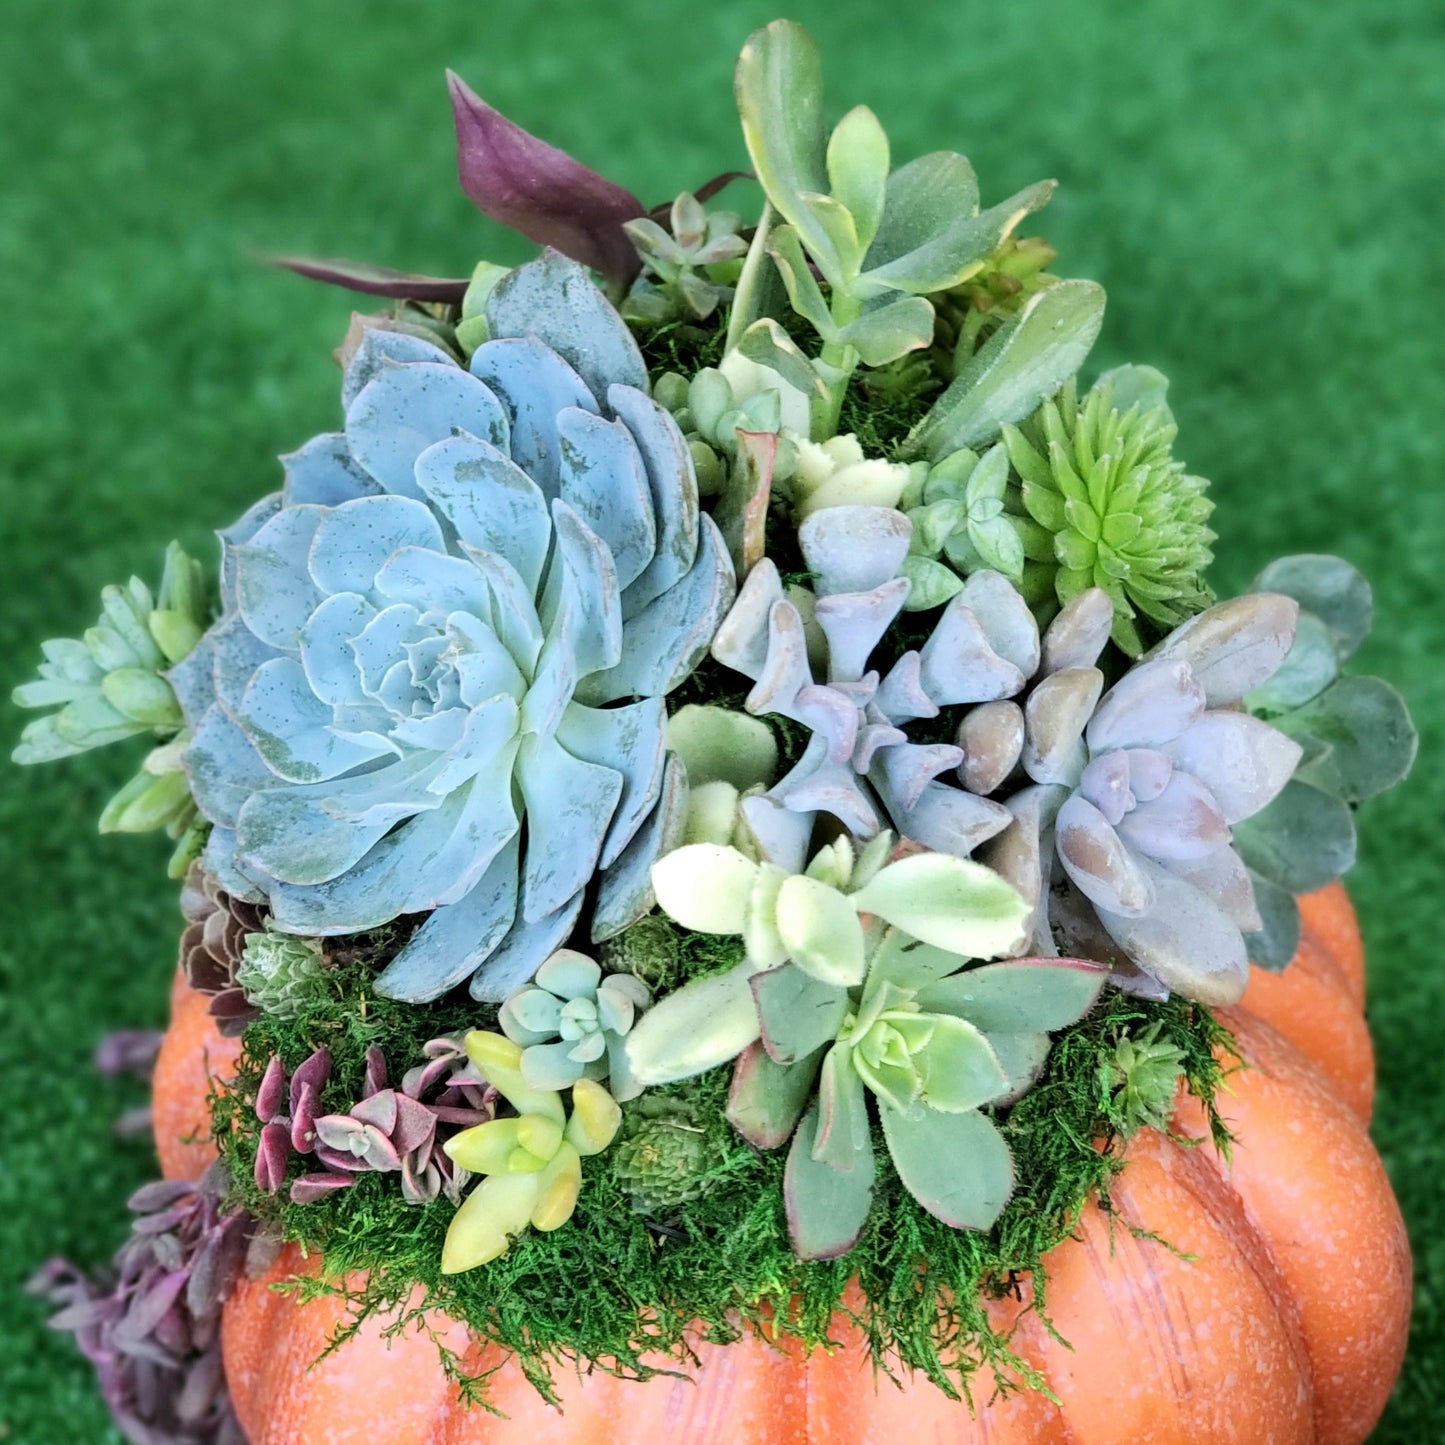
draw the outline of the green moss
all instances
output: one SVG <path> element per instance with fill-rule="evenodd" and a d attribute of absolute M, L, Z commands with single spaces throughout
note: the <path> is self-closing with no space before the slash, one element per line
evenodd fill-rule
<path fill-rule="evenodd" d="M 488 1010 L 475 1006 L 406 1007 L 369 997 L 359 968 L 332 974 L 333 993 L 298 1021 L 263 1020 L 248 1029 L 237 1084 L 215 1100 L 216 1126 L 234 1166 L 238 1199 L 324 1258 L 326 1277 L 296 1286 L 304 1296 L 346 1289 L 332 1281 L 361 1274 L 367 1284 L 346 1290 L 357 1321 L 398 1308 L 421 1283 L 427 1305 L 463 1319 L 480 1338 L 514 1353 L 538 1389 L 550 1395 L 552 1369 L 578 1361 L 624 1377 L 644 1379 L 658 1373 L 661 1355 L 685 1370 L 692 1340 L 727 1342 L 764 1323 L 814 1349 L 834 1339 L 840 1310 L 859 1326 L 884 1369 L 920 1371 L 951 1395 L 966 1395 L 973 1372 L 986 1362 L 1010 1385 L 1043 1386 L 987 1319 L 987 1301 L 1005 1294 L 1021 1275 L 1034 1274 L 1046 1309 L 1046 1283 L 1037 1273 L 1042 1256 L 1075 1228 L 1088 1197 L 1106 1189 L 1120 1167 L 1117 1151 L 1096 1149 L 1094 1140 L 1124 1136 L 1136 1123 L 1106 1067 L 1122 1039 L 1148 1031 L 1179 1049 L 1186 1083 L 1207 1104 L 1220 1142 L 1228 1141 L 1211 1103 L 1222 1076 L 1213 1051 L 1229 1037 L 1204 1009 L 1179 1001 L 1156 1005 L 1113 992 L 1087 1019 L 1059 1036 L 1042 1082 L 1001 1120 L 1017 1163 L 1018 1185 L 998 1224 L 988 1234 L 950 1229 L 923 1210 L 886 1169 L 880 1177 L 874 1209 L 858 1247 L 838 1262 L 802 1263 L 791 1252 L 781 1193 L 786 1150 L 758 1153 L 731 1129 L 723 1115 L 731 1076 L 728 1068 L 647 1095 L 653 1106 L 669 1101 L 704 1127 L 699 1196 L 655 1219 L 634 1212 L 628 1180 L 614 1172 L 609 1154 L 588 1162 L 575 1218 L 553 1234 L 524 1234 L 501 1260 L 452 1278 L 440 1273 L 441 1246 L 454 1209 L 443 1199 L 423 1208 L 407 1207 L 388 1175 L 363 1175 L 353 1188 L 306 1207 L 261 1195 L 250 1181 L 257 1123 L 248 1101 L 273 1050 L 292 1067 L 323 1042 L 334 1056 L 325 1107 L 345 1107 L 360 1089 L 366 1048 L 380 1044 L 398 1075 L 436 1033 L 489 1023 Z M 461 1393 L 485 1405 L 486 1379 L 468 1379 L 456 1359 L 447 1360 Z M 844 1291 L 855 1277 L 860 1291 L 844 1306 Z"/>

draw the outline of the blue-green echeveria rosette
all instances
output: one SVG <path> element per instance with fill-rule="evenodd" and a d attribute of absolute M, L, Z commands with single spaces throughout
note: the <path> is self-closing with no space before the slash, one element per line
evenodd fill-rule
<path fill-rule="evenodd" d="M 490 337 L 464 369 L 423 339 L 373 330 L 350 363 L 344 382 L 345 432 L 319 436 L 285 459 L 286 485 L 223 532 L 223 616 L 173 678 L 194 735 L 185 762 L 200 811 L 215 825 L 205 861 L 232 894 L 266 899 L 279 929 L 308 936 L 356 933 L 409 914 L 430 913 L 377 983 L 386 995 L 424 1001 L 469 979 L 476 997 L 501 1000 L 573 933 L 587 887 L 601 873 L 599 915 L 625 918 L 646 895 L 649 867 L 666 834 L 665 697 L 701 659 L 736 590 L 727 552 L 711 519 L 700 513 L 688 448 L 670 416 L 648 398 L 646 368 L 627 328 L 580 267 L 550 252 L 499 282 L 486 306 Z"/>

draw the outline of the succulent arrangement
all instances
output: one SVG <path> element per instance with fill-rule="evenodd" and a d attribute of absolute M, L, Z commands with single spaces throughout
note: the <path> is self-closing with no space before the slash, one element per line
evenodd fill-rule
<path fill-rule="evenodd" d="M 1045 1077 L 1086 1091 L 1104 1128 L 1167 1127 L 1179 1078 L 1208 1094 L 1186 1036 L 1244 993 L 1252 965 L 1283 968 L 1299 940 L 1295 895 L 1323 887 L 1354 861 L 1356 807 L 1406 774 L 1416 743 L 1405 705 L 1387 683 L 1343 672 L 1370 627 L 1369 585 L 1341 558 L 1284 558 L 1240 598 L 1214 599 L 1208 484 L 1184 469 L 1161 373 L 1134 365 L 1082 382 L 1105 309 L 1100 286 L 1054 275 L 1055 250 L 1030 229 L 1055 188 L 1046 180 L 985 208 L 969 161 L 945 150 L 895 164 L 881 122 L 863 105 L 826 130 L 819 57 L 805 31 L 779 21 L 749 39 L 736 87 L 759 213 L 709 208 L 732 174 L 655 209 L 508 121 L 452 77 L 462 185 L 482 209 L 545 247 L 537 260 L 448 280 L 331 262 L 287 265 L 391 303 L 354 321 L 342 351 L 341 423 L 283 458 L 283 484 L 220 532 L 218 587 L 173 544 L 161 586 L 107 588 L 101 621 L 80 639 L 46 642 L 40 676 L 15 696 L 50 713 L 25 729 L 15 760 L 32 764 L 145 734 L 155 748 L 102 815 L 102 829 L 168 828 L 185 885 L 181 970 L 244 1052 L 216 1134 L 227 1159 L 198 1191 L 145 1195 L 181 1231 L 259 1217 L 324 1251 L 416 1210 L 436 1299 L 476 1325 L 466 1288 L 514 1250 L 541 1268 L 549 1248 L 583 1250 L 619 1211 L 663 1239 L 719 1240 L 725 1210 L 786 1239 L 791 1271 L 862 1259 L 887 1216 L 931 1235 L 989 1238 L 1046 1150 L 1016 1155 L 1021 1105 Z M 138 1410 L 140 1371 L 184 1366 L 133 1344 L 134 1294 L 150 1290 L 149 1242 L 106 1291 L 50 1278 L 123 1420 Z M 639 1339 L 664 1305 L 685 1322 L 705 1307 L 673 1276 L 662 1297 L 621 1286 Z M 1090 1066 L 1054 1064 L 1055 1040 L 1082 1038 L 1111 998 L 1130 1001 L 1129 1024 L 1099 1034 Z M 206 1350 L 214 1279 L 189 1306 L 188 1339 Z M 876 1270 L 863 1275 L 870 1319 L 897 1307 Z M 207 1421 L 225 1414 L 199 1386 L 182 1394 Z M 571 1353 L 626 1357 L 615 1338 Z"/>

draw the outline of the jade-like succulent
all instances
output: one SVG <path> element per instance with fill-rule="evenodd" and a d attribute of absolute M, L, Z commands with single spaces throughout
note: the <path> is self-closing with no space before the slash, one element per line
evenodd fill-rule
<path fill-rule="evenodd" d="M 729 211 L 709 211 L 691 192 L 679 194 L 669 211 L 667 229 L 649 216 L 625 222 L 624 229 L 636 247 L 646 275 L 635 284 L 620 310 L 629 321 L 657 324 L 683 317 L 704 321 L 731 297 L 748 243 L 740 234 L 741 216 Z"/>
<path fill-rule="evenodd" d="M 707 1132 L 699 1118 L 677 1101 L 647 1096 L 626 1112 L 622 1132 L 611 1154 L 614 1177 L 629 1194 L 635 1211 L 646 1216 L 662 1216 L 703 1195 L 708 1189 L 705 1173 L 708 1162 Z"/>
<path fill-rule="evenodd" d="M 611 1095 L 620 1103 L 635 1098 L 642 1088 L 631 1076 L 624 1043 L 639 1013 L 651 1003 L 651 993 L 641 979 L 629 973 L 604 973 L 594 960 L 574 950 L 559 950 L 539 968 L 533 984 L 522 987 L 505 1001 L 498 1015 L 504 1035 L 522 1047 L 520 1070 L 529 1087 L 539 1090 L 558 1090 L 570 1087 L 583 1077 L 608 1082 Z"/>
<path fill-rule="evenodd" d="M 174 542 L 167 549 L 161 585 L 155 594 L 139 579 L 103 589 L 101 618 L 79 639 L 53 639 L 43 643 L 39 678 L 14 689 L 14 701 L 24 709 L 56 708 L 26 726 L 12 759 L 21 764 L 48 762 L 142 734 L 161 740 L 137 773 L 108 803 L 100 819 L 101 831 L 139 832 L 163 829 L 182 842 L 172 862 L 172 877 L 182 877 L 200 843 L 188 834 L 196 814 L 176 741 L 186 722 L 167 672 L 194 649 L 208 620 L 201 566 Z"/>
<path fill-rule="evenodd" d="M 687 845 L 668 854 L 653 867 L 654 888 L 662 912 L 697 933 L 741 936 L 747 949 L 743 960 L 725 971 L 696 979 L 658 1001 L 636 1024 L 626 1045 L 634 1076 L 646 1086 L 687 1078 L 731 1060 L 761 1036 L 762 1024 L 754 987 L 755 977 L 790 964 L 799 978 L 843 991 L 861 986 L 866 976 L 870 934 L 881 919 L 929 945 L 967 957 L 994 957 L 1018 951 L 1029 906 L 1015 890 L 989 869 L 944 853 L 916 852 L 889 862 L 895 839 L 883 832 L 860 855 L 845 836 L 819 851 L 804 872 L 792 873 L 768 861 L 757 862 L 735 848 L 706 843 Z"/>
<path fill-rule="evenodd" d="M 1148 991 L 1173 990 L 1211 1005 L 1235 1002 L 1249 979 L 1245 936 L 1261 924 L 1250 876 L 1233 845 L 1233 829 L 1281 794 L 1302 754 L 1298 742 L 1239 708 L 1245 695 L 1263 686 L 1279 667 L 1293 640 L 1298 605 L 1281 594 L 1253 594 L 1218 605 L 1180 627 L 1105 693 L 1105 676 L 1095 665 L 1113 622 L 1113 600 L 1100 589 L 1087 589 L 1062 610 L 1043 642 L 1041 672 L 1023 705 L 975 727 L 981 786 L 999 785 L 1017 765 L 1030 782 L 1006 800 L 1014 821 L 981 855 L 1034 901 L 1029 947 L 1041 955 L 1056 951 L 1117 962 L 1116 977 Z"/>
<path fill-rule="evenodd" d="M 490 336 L 465 370 L 425 342 L 393 332 L 370 332 L 345 377 L 346 432 L 317 437 L 288 459 L 285 492 L 262 501 L 224 534 L 223 617 L 173 676 L 194 735 L 185 758 L 199 808 L 214 825 L 206 864 L 233 896 L 266 899 L 279 929 L 316 936 L 362 932 L 405 914 L 430 913 L 376 984 L 384 995 L 418 1002 L 471 979 L 474 995 L 500 1002 L 569 937 L 599 873 L 594 933 L 623 926 L 649 908 L 648 874 L 679 792 L 665 774 L 664 697 L 699 661 L 734 593 L 732 566 L 713 521 L 700 513 L 688 448 L 669 415 L 648 397 L 646 368 L 629 330 L 580 267 L 552 253 L 499 279 L 485 305 Z"/>
<path fill-rule="evenodd" d="M 1418 736 L 1403 697 L 1381 678 L 1344 674 L 1344 667 L 1368 635 L 1372 621 L 1372 596 L 1368 581 L 1345 560 L 1331 556 L 1303 555 L 1283 558 L 1267 567 L 1254 582 L 1254 591 L 1281 593 L 1295 598 L 1301 609 L 1293 646 L 1277 673 L 1243 699 L 1249 711 L 1296 740 L 1305 752 L 1293 778 L 1273 803 L 1237 828 L 1237 846 L 1250 871 L 1264 927 L 1250 938 L 1251 961 L 1266 967 L 1283 968 L 1296 953 L 1301 927 L 1295 896 L 1317 890 L 1347 872 L 1356 857 L 1355 807 L 1393 786 L 1409 772 L 1418 749 Z"/>
<path fill-rule="evenodd" d="M 817 813 L 829 813 L 859 839 L 872 838 L 888 818 L 901 834 L 929 848 L 963 857 L 1010 822 L 1003 808 L 943 779 L 964 761 L 963 750 L 951 743 L 913 744 L 905 730 L 911 721 L 936 718 L 944 706 L 985 703 L 1014 696 L 1039 664 L 1040 642 L 1036 621 L 1018 592 L 999 573 L 977 572 L 949 603 L 921 648 L 901 654 L 883 677 L 869 667 L 873 654 L 905 604 L 912 584 L 901 574 L 912 535 L 909 519 L 892 508 L 836 505 L 815 513 L 800 527 L 799 540 L 814 581 L 814 594 L 788 592 L 770 559 L 755 565 L 713 643 L 714 657 L 755 681 L 745 705 L 750 713 L 781 715 L 812 730 L 806 752 L 792 770 L 762 797 L 747 799 L 742 808 L 763 856 L 799 871 Z"/>
<path fill-rule="evenodd" d="M 1140 614 L 1158 636 L 1207 607 L 1214 597 L 1203 579 L 1215 534 L 1205 525 L 1212 508 L 1204 479 L 1189 475 L 1170 450 L 1178 430 L 1163 398 L 1168 383 L 1152 369 L 1130 367 L 1107 375 L 1079 402 L 1072 381 L 1023 425 L 1003 427 L 1004 444 L 1020 482 L 1021 505 L 1036 526 L 1017 523 L 1036 587 L 1049 578 L 1060 605 L 1090 587 L 1102 588 L 1115 604 L 1114 640 L 1129 656 L 1139 657 L 1146 645 Z"/>
<path fill-rule="evenodd" d="M 318 940 L 290 935 L 267 927 L 246 936 L 241 957 L 235 972 L 235 982 L 253 1007 L 279 1018 L 295 1018 L 314 995 L 325 970 Z"/>
<path fill-rule="evenodd" d="M 491 1121 L 456 1134 L 442 1146 L 450 1159 L 471 1173 L 485 1176 L 468 1195 L 449 1226 L 442 1257 L 443 1273 L 465 1272 L 505 1254 L 515 1236 L 532 1227 L 544 1232 L 559 1228 L 573 1215 L 581 1185 L 582 1158 L 603 1152 L 617 1135 L 622 1113 L 612 1096 L 597 1082 L 584 1078 L 573 1085 L 570 1116 L 558 1091 L 531 1089 L 521 1072 L 521 1047 L 501 1035 L 473 1030 L 466 1038 L 467 1053 L 481 1074 L 516 1111 L 516 1116 Z"/>

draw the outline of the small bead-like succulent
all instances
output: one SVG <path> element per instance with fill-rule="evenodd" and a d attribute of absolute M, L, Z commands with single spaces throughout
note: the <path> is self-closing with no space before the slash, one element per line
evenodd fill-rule
<path fill-rule="evenodd" d="M 369 331 L 345 376 L 346 432 L 317 437 L 288 459 L 285 492 L 262 501 L 224 534 L 223 617 L 173 676 L 194 735 L 184 757 L 201 811 L 213 824 L 206 865 L 233 895 L 267 901 L 278 929 L 317 936 L 362 932 L 405 914 L 430 913 L 376 983 L 383 995 L 422 1002 L 471 979 L 475 995 L 500 1002 L 574 931 L 588 888 L 602 875 L 593 928 L 598 938 L 647 911 L 647 868 L 660 846 L 676 790 L 666 779 L 664 698 L 699 662 L 734 592 L 733 568 L 714 522 L 700 511 L 687 444 L 667 413 L 647 396 L 647 371 L 630 331 L 581 268 L 552 253 L 499 279 L 485 303 L 489 335 L 465 370 L 431 344 L 399 332 Z"/>
<path fill-rule="evenodd" d="M 682 317 L 703 321 L 730 299 L 748 243 L 740 234 L 741 217 L 734 212 L 706 209 L 691 192 L 679 194 L 670 209 L 667 229 L 649 216 L 625 222 L 623 227 L 636 247 L 646 275 L 635 283 L 620 310 L 627 320 L 655 325 Z"/>
<path fill-rule="evenodd" d="M 1212 508 L 1203 479 L 1189 475 L 1171 453 L 1177 427 L 1163 399 L 1164 378 L 1142 367 L 1105 375 L 1080 402 L 1071 383 L 1025 424 L 1003 427 L 1004 446 L 1019 477 L 1022 506 L 1052 544 L 1048 551 L 1036 544 L 1037 530 L 1021 526 L 1024 548 L 1034 568 L 1051 578 L 1060 605 L 1092 586 L 1106 591 L 1115 605 L 1114 640 L 1129 656 L 1138 657 L 1147 646 L 1139 615 L 1152 624 L 1156 635 L 1179 625 L 1208 606 L 1214 597 L 1203 579 L 1215 534 L 1205 525 Z"/>
<path fill-rule="evenodd" d="M 132 1195 L 128 1206 L 137 1217 L 109 1272 L 90 1277 L 62 1259 L 47 1264 L 30 1282 L 29 1291 L 61 1309 L 50 1321 L 52 1328 L 73 1333 L 80 1349 L 97 1369 L 102 1394 L 124 1438 L 150 1445 L 244 1445 L 244 1436 L 232 1410 L 221 1358 L 221 1308 L 242 1274 L 262 1272 L 274 1257 L 276 1245 L 249 1215 L 226 1207 L 229 1178 L 218 1162 L 198 1182 L 168 1181 L 149 1184 Z"/>
<path fill-rule="evenodd" d="M 485 1175 L 466 1197 L 447 1230 L 441 1266 L 444 1273 L 460 1273 L 477 1267 L 505 1254 L 513 1238 L 531 1227 L 543 1232 L 558 1229 L 573 1215 L 581 1186 L 583 1158 L 602 1153 L 614 1140 L 621 1122 L 621 1108 L 602 1085 L 585 1077 L 573 1084 L 570 1116 L 558 1091 L 533 1089 L 521 1074 L 522 1047 L 500 1034 L 474 1031 L 466 1037 L 466 1051 L 480 1073 L 516 1111 L 516 1116 L 498 1119 L 464 1130 L 442 1145 L 451 1160 L 471 1174 Z"/>
<path fill-rule="evenodd" d="M 1302 754 L 1296 741 L 1239 708 L 1242 699 L 1274 675 L 1291 646 L 1298 609 L 1293 599 L 1277 594 L 1252 594 L 1218 605 L 1176 630 L 1108 690 L 1096 662 L 1115 616 L 1109 595 L 1090 588 L 1066 605 L 1044 639 L 1041 672 L 1022 707 L 977 730 L 981 786 L 997 786 L 1017 765 L 1030 782 L 1006 800 L 1014 821 L 981 855 L 1034 901 L 1029 946 L 1041 955 L 1055 951 L 1117 962 L 1116 978 L 1157 994 L 1168 989 L 1212 1005 L 1235 1002 L 1249 979 L 1245 936 L 1262 924 L 1250 878 L 1233 844 L 1235 825 L 1259 812 L 1286 787 Z"/>
<path fill-rule="evenodd" d="M 624 1044 L 638 1014 L 651 1003 L 651 992 L 638 977 L 623 972 L 604 975 L 595 960 L 572 950 L 559 950 L 538 971 L 534 981 L 510 996 L 499 1011 L 499 1024 L 507 1038 L 522 1046 L 520 1070 L 531 1089 L 566 1089 L 584 1077 L 608 1082 L 610 1094 L 620 1103 L 635 1098 L 642 1088 L 630 1075 Z"/>
<path fill-rule="evenodd" d="M 625 1114 L 622 1132 L 611 1154 L 614 1177 L 629 1194 L 635 1211 L 650 1217 L 664 1216 L 708 1192 L 706 1169 L 708 1162 L 707 1132 L 701 1120 L 678 1101 L 645 1097 Z"/>
<path fill-rule="evenodd" d="M 869 667 L 872 655 L 906 603 L 912 584 L 901 574 L 912 535 L 908 518 L 893 509 L 871 506 L 833 506 L 812 514 L 799 530 L 804 557 L 815 579 L 813 594 L 785 590 L 775 564 L 766 559 L 754 567 L 713 643 L 714 657 L 755 681 L 745 705 L 750 713 L 781 715 L 812 730 L 806 752 L 791 771 L 764 795 L 745 800 L 742 811 L 764 857 L 799 871 L 817 813 L 831 814 L 859 840 L 874 836 L 887 818 L 901 834 L 929 848 L 964 856 L 1009 824 L 1005 809 L 943 778 L 964 763 L 964 751 L 954 743 L 913 744 L 905 729 L 915 720 L 936 718 L 945 706 L 994 702 L 1017 694 L 1039 663 L 1039 631 L 1028 606 L 1003 576 L 979 571 L 949 603 L 921 648 L 901 654 L 883 677 Z M 826 653 L 823 680 L 817 680 L 812 656 Z"/>
<path fill-rule="evenodd" d="M 167 672 L 192 652 L 208 622 L 201 566 L 173 542 L 167 550 L 161 585 L 155 594 L 139 579 L 103 589 L 101 619 L 79 639 L 54 639 L 43 643 L 39 678 L 15 689 L 14 699 L 22 708 L 56 708 L 26 726 L 12 759 L 21 765 L 48 762 L 142 734 L 161 740 L 137 773 L 107 804 L 99 820 L 102 832 L 140 832 L 164 829 L 180 843 L 172 860 L 171 876 L 180 878 L 201 844 L 194 831 L 195 809 L 179 751 L 186 719 Z"/>
<path fill-rule="evenodd" d="M 253 1008 L 279 1018 L 296 1018 L 309 1000 L 314 997 L 325 971 L 321 948 L 318 940 L 294 936 L 265 927 L 260 931 L 248 934 L 244 941 L 241 957 L 235 971 L 235 984 Z"/>

